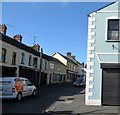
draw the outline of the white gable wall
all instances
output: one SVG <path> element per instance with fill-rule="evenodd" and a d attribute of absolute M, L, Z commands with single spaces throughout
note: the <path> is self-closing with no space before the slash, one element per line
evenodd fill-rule
<path fill-rule="evenodd" d="M 51 56 L 57 59 L 65 65 L 67 66 L 67 60 L 60 55 L 59 53 L 56 53 Z"/>

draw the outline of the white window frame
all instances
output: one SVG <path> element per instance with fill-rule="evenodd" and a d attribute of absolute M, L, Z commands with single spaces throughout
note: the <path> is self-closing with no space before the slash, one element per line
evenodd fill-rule
<path fill-rule="evenodd" d="M 50 69 L 54 69 L 54 63 L 50 63 Z"/>
<path fill-rule="evenodd" d="M 120 17 L 116 16 L 110 16 L 112 17 L 108 17 L 107 16 L 106 21 L 105 34 L 105 41 L 110 42 L 115 42 L 120 41 L 120 40 L 108 40 L 107 36 L 108 38 L 108 20 L 111 19 L 120 19 Z M 120 35 L 119 34 L 119 36 L 120 36 Z"/>
<path fill-rule="evenodd" d="M 7 55 L 6 57 L 7 53 L 7 49 L 6 48 L 2 48 L 1 52 L 0 61 L 1 62 L 6 63 L 6 61 Z M 3 57 L 2 53 L 4 49 L 5 53 L 5 57 L 4 55 L 5 59 L 3 61 Z"/>

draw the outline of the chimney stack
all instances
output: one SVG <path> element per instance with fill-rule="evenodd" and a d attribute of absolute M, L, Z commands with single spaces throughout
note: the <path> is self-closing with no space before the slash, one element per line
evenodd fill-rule
<path fill-rule="evenodd" d="M 14 38 L 15 40 L 21 43 L 22 41 L 22 37 L 19 33 L 19 35 L 15 35 Z"/>
<path fill-rule="evenodd" d="M 71 56 L 71 52 L 67 52 L 67 57 L 70 57 Z"/>
<path fill-rule="evenodd" d="M 0 32 L 6 35 L 7 28 L 8 27 L 4 24 L 1 25 L 0 23 Z"/>
<path fill-rule="evenodd" d="M 39 44 L 35 44 L 33 47 L 33 49 L 39 52 L 40 50 L 40 45 Z"/>

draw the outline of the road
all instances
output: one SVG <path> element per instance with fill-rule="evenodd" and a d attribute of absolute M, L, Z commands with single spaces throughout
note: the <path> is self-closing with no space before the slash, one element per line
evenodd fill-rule
<path fill-rule="evenodd" d="M 32 96 L 23 98 L 23 100 L 19 102 L 18 102 L 15 100 L 3 100 L 2 109 L 2 113 L 43 113 L 49 110 L 52 110 L 56 108 L 56 106 L 58 106 L 64 101 L 67 99 L 66 103 L 71 103 L 72 99 L 73 99 L 73 95 L 81 94 L 79 93 L 85 88 L 79 87 L 73 87 L 71 83 L 66 83 L 62 84 L 56 84 L 45 86 L 41 86 L 43 87 L 38 88 L 38 92 L 37 96 L 33 97 Z"/>

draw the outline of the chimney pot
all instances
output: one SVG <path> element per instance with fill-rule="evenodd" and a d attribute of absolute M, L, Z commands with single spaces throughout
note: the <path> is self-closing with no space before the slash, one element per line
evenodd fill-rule
<path fill-rule="evenodd" d="M 15 35 L 14 38 L 16 41 L 21 42 L 22 42 L 22 37 L 19 33 L 18 35 Z"/>
<path fill-rule="evenodd" d="M 0 23 L 0 32 L 6 35 L 7 28 L 8 27 L 4 24 L 1 25 Z"/>
<path fill-rule="evenodd" d="M 67 52 L 67 55 L 68 57 L 71 56 L 71 52 Z"/>
<path fill-rule="evenodd" d="M 40 45 L 39 44 L 35 44 L 33 47 L 33 49 L 39 52 L 40 50 Z"/>

